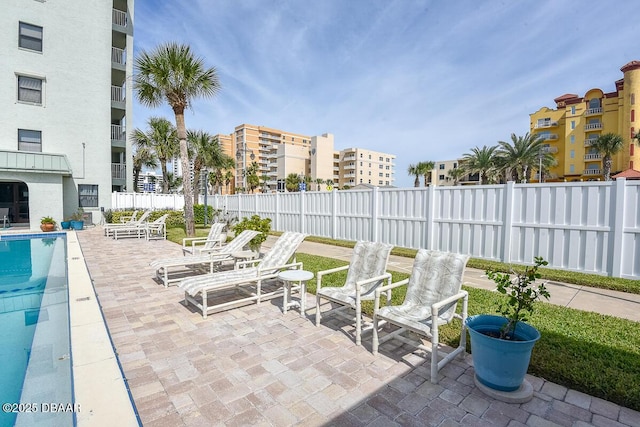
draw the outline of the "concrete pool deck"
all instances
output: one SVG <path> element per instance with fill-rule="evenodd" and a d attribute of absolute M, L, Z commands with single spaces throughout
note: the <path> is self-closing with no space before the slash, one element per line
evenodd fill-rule
<path fill-rule="evenodd" d="M 487 397 L 475 387 L 470 356 L 457 359 L 442 370 L 439 385 L 429 383 L 429 356 L 422 357 L 394 342 L 383 345 L 377 358 L 370 351 L 370 337 L 365 335 L 362 347 L 355 346 L 352 335 L 353 327 L 335 316 L 325 319 L 319 328 L 312 323 L 314 300 L 309 294 L 306 317 L 301 317 L 296 309 L 282 315 L 279 298 L 210 315 L 207 319 L 182 304 L 183 294 L 176 286 L 165 288 L 153 280 L 154 273 L 148 263 L 153 259 L 182 255 L 180 246 L 170 242 L 104 238 L 100 226 L 77 234 L 109 331 L 142 422 L 146 426 L 262 425 L 267 426 L 306 425 L 381 425 L 485 425 L 490 426 L 613 425 L 640 426 L 640 413 L 532 376 L 527 376 L 535 391 L 533 400 L 523 404 L 507 404 Z M 298 251 L 348 260 L 349 249 L 304 242 Z M 391 258 L 389 269 L 410 268 L 412 260 Z M 480 273 L 475 277 L 470 270 L 464 281 L 479 286 L 484 283 Z M 101 385 L 99 381 L 92 389 L 100 394 Z M 578 297 L 567 294 L 568 305 Z M 631 301 L 637 314 L 640 305 Z M 103 394 L 104 401 L 109 403 L 109 394 Z M 271 237 L 265 244 L 265 249 L 273 242 Z"/>

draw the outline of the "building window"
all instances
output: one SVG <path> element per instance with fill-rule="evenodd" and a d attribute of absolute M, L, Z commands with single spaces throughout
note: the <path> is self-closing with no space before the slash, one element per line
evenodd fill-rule
<path fill-rule="evenodd" d="M 383 181 L 381 180 L 378 181 L 379 185 L 383 185 Z"/>
<path fill-rule="evenodd" d="M 390 158 L 386 158 L 386 162 L 390 162 Z"/>
<path fill-rule="evenodd" d="M 368 157 L 370 161 L 372 157 L 370 153 L 368 156 Z"/>
<path fill-rule="evenodd" d="M 369 178 L 368 183 L 369 184 L 371 184 L 371 180 Z"/>
<path fill-rule="evenodd" d="M 364 181 L 361 179 L 360 178 L 359 183 L 362 183 Z"/>
<path fill-rule="evenodd" d="M 379 177 L 383 177 L 383 173 L 381 171 L 379 174 Z"/>
<path fill-rule="evenodd" d="M 575 124 L 576 124 L 574 120 L 572 120 L 571 123 L 571 129 L 575 129 Z"/>
<path fill-rule="evenodd" d="M 379 166 L 379 169 L 383 169 L 384 167 L 383 163 L 382 165 L 381 163 Z"/>
<path fill-rule="evenodd" d="M 573 144 L 575 143 L 575 135 L 571 135 L 570 138 L 570 143 Z"/>
<path fill-rule="evenodd" d="M 634 154 L 634 148 L 635 144 L 631 143 L 630 146 L 630 155 L 633 156 Z"/>
<path fill-rule="evenodd" d="M 453 163 L 453 169 L 456 169 L 457 167 L 457 163 Z"/>
<path fill-rule="evenodd" d="M 360 152 L 360 158 L 364 157 L 363 156 L 362 152 L 361 154 Z"/>
<path fill-rule="evenodd" d="M 383 161 L 383 157 L 381 155 L 379 158 L 379 161 Z"/>
<path fill-rule="evenodd" d="M 445 175 L 439 175 L 439 180 L 444 180 L 445 179 Z"/>
<path fill-rule="evenodd" d="M 444 170 L 445 169 L 445 165 L 444 164 L 440 164 L 439 167 L 440 170 Z"/>
<path fill-rule="evenodd" d="M 575 150 L 570 150 L 570 158 L 574 158 L 575 156 Z"/>
<path fill-rule="evenodd" d="M 389 181 L 385 181 L 385 184 L 388 185 L 389 185 Z"/>
<path fill-rule="evenodd" d="M 571 106 L 571 114 L 574 115 L 576 114 L 576 108 L 575 106 Z"/>
<path fill-rule="evenodd" d="M 589 108 L 591 109 L 600 108 L 601 106 L 600 99 L 598 98 L 594 98 L 589 101 Z"/>
<path fill-rule="evenodd" d="M 384 168 L 387 170 L 390 170 L 390 167 L 388 165 Z"/>
<path fill-rule="evenodd" d="M 570 173 L 575 173 L 575 166 L 572 164 L 571 164 L 569 169 Z"/>
<path fill-rule="evenodd" d="M 630 117 L 630 121 L 633 122 L 635 121 L 635 111 L 633 108 L 631 111 Z"/>
<path fill-rule="evenodd" d="M 42 39 L 43 41 L 43 28 L 38 26 L 33 25 L 21 22 L 19 24 L 19 47 L 22 48 L 39 52 L 42 52 L 43 48 Z"/>
<path fill-rule="evenodd" d="M 360 172 L 361 176 L 363 173 L 363 171 L 361 169 Z"/>
<path fill-rule="evenodd" d="M 18 101 L 42 105 L 43 79 L 34 78 L 23 76 L 18 76 Z"/>
<path fill-rule="evenodd" d="M 371 171 L 368 171 L 368 175 L 371 176 L 372 172 L 371 174 Z"/>
<path fill-rule="evenodd" d="M 630 95 L 630 103 L 631 105 L 635 105 L 635 95 L 636 94 L 632 93 Z"/>
<path fill-rule="evenodd" d="M 92 207 L 98 207 L 98 185 L 93 185 L 79 184 L 78 187 L 79 202 L 79 206 L 83 208 Z"/>
<path fill-rule="evenodd" d="M 363 166 L 363 162 L 361 160 L 360 164 L 361 168 Z"/>
<path fill-rule="evenodd" d="M 42 152 L 42 136 L 41 131 L 33 130 L 22 129 L 18 129 L 18 151 L 23 151 Z"/>

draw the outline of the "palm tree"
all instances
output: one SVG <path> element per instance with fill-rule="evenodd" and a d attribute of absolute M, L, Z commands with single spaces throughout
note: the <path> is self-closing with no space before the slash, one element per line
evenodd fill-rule
<path fill-rule="evenodd" d="M 424 161 L 419 163 L 418 162 L 417 167 L 423 177 L 424 181 L 424 187 L 428 187 L 428 181 L 430 184 L 431 180 L 431 174 L 436 164 L 432 161 Z"/>
<path fill-rule="evenodd" d="M 408 167 L 407 171 L 410 176 L 415 176 L 414 185 L 416 188 L 420 186 L 420 178 L 422 174 L 422 173 L 419 168 L 419 164 L 415 165 L 411 163 Z"/>
<path fill-rule="evenodd" d="M 229 189 L 230 184 L 234 177 L 234 175 L 232 171 L 230 170 L 226 170 L 224 173 L 223 177 L 226 188 L 227 194 L 231 193 L 230 192 L 230 187 Z"/>
<path fill-rule="evenodd" d="M 287 191 L 291 192 L 298 191 L 299 187 L 300 179 L 299 175 L 295 173 L 292 173 L 288 174 L 285 180 L 285 186 L 287 190 Z"/>
<path fill-rule="evenodd" d="M 470 173 L 478 173 L 480 178 L 480 184 L 487 184 L 491 178 L 493 179 L 495 172 L 495 152 L 497 147 L 493 146 L 491 147 L 483 146 L 483 148 L 475 147 L 470 152 L 463 155 L 462 159 L 464 163 L 464 168 Z"/>
<path fill-rule="evenodd" d="M 166 181 L 164 179 L 163 182 L 163 188 L 166 182 L 166 185 L 168 189 L 167 193 L 172 192 L 172 193 L 177 191 L 179 187 L 183 184 L 183 180 L 182 177 L 175 177 L 173 173 L 169 172 L 167 175 Z"/>
<path fill-rule="evenodd" d="M 211 135 L 201 130 L 197 131 L 187 130 L 187 141 L 189 150 L 189 154 L 193 164 L 193 174 L 194 178 L 192 183 L 193 199 L 193 205 L 197 204 L 200 188 L 203 184 L 208 186 L 208 183 L 201 183 L 201 175 L 203 168 L 211 165 L 211 146 L 218 142 L 214 141 Z"/>
<path fill-rule="evenodd" d="M 612 133 L 607 133 L 598 137 L 592 146 L 599 154 L 603 155 L 603 173 L 605 181 L 610 181 L 611 179 L 610 175 L 613 161 L 611 157 L 622 150 L 624 146 L 623 138 L 619 135 Z"/>
<path fill-rule="evenodd" d="M 528 132 L 523 136 L 516 136 L 513 132 L 511 135 L 511 142 L 498 141 L 499 147 L 496 153 L 496 162 L 499 170 L 503 172 L 504 176 L 507 181 L 514 179 L 518 182 L 524 182 L 528 181 L 532 169 L 538 167 L 542 156 L 543 163 L 547 165 L 553 160 L 553 156 L 548 153 L 543 153 L 543 141 L 539 134 L 529 134 Z"/>
<path fill-rule="evenodd" d="M 459 182 L 462 177 L 468 173 L 461 167 L 457 167 L 459 168 L 448 169 L 447 174 L 453 181 L 455 186 L 459 185 Z"/>
<path fill-rule="evenodd" d="M 152 168 L 158 167 L 157 158 L 151 147 L 144 145 L 147 141 L 146 137 L 139 141 L 135 138 L 139 131 L 136 129 L 132 136 L 132 144 L 135 149 L 135 153 L 133 156 L 133 174 L 134 192 L 138 192 L 138 182 L 140 173 L 143 167 Z M 143 135 L 145 133 L 139 132 Z"/>
<path fill-rule="evenodd" d="M 181 165 L 186 177 L 189 170 L 189 159 L 187 143 L 187 135 L 184 117 L 184 110 L 191 105 L 193 99 L 197 97 L 213 97 L 221 88 L 215 67 L 205 68 L 202 59 L 195 57 L 188 45 L 173 43 L 168 43 L 159 46 L 150 53 L 142 51 L 135 62 L 137 73 L 134 79 L 134 87 L 141 104 L 151 107 L 159 107 L 165 100 L 174 111 L 180 150 Z M 191 238 L 195 235 L 192 193 L 191 185 L 184 185 L 186 235 Z"/>
<path fill-rule="evenodd" d="M 316 178 L 315 181 L 316 185 L 316 190 L 319 191 L 321 190 L 321 186 L 325 183 L 325 180 L 321 178 Z"/>
<path fill-rule="evenodd" d="M 268 185 L 268 181 L 270 180 L 269 176 L 265 174 L 263 174 L 260 176 L 260 180 L 262 183 L 262 191 L 263 193 L 267 193 L 269 189 Z"/>
<path fill-rule="evenodd" d="M 167 163 L 178 154 L 178 142 L 176 130 L 168 119 L 157 117 L 151 117 L 148 121 L 148 129 L 146 133 L 139 129 L 135 129 L 132 134 L 132 141 L 136 146 L 143 147 L 148 147 L 154 154 L 160 165 L 163 179 L 163 193 L 169 193 L 167 177 Z"/>

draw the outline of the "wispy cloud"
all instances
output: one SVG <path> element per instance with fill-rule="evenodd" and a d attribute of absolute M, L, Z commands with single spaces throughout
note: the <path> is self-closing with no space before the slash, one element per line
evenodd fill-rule
<path fill-rule="evenodd" d="M 204 129 L 212 133 L 230 133 L 237 124 L 251 123 L 312 135 L 328 132 L 335 134 L 337 149 L 358 146 L 397 154 L 397 185 L 411 185 L 411 178 L 405 175 L 407 165 L 417 159 L 440 160 L 457 158 L 476 145 L 488 145 L 528 131 L 529 114 L 544 106 L 554 107 L 552 99 L 567 92 L 581 94 L 594 87 L 614 91 L 614 81 L 622 77 L 618 67 L 633 59 L 639 59 L 636 25 L 622 25 L 640 14 L 640 6 L 631 0 L 611 3 L 588 0 L 580 2 L 531 0 L 480 2 L 472 0 L 450 1 L 327 0 L 310 2 L 287 0 L 210 0 L 159 2 L 151 0 L 135 0 L 136 50 L 150 49 L 160 43 L 174 40 L 188 43 L 207 63 L 218 68 L 223 88 L 217 99 L 197 101 L 186 119 L 188 127 Z M 142 127 L 149 115 L 172 114 L 169 109 L 151 111 L 136 105 L 134 124 Z"/>

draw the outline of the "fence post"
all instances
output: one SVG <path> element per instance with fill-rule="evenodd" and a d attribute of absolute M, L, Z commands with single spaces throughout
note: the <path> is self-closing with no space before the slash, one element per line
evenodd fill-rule
<path fill-rule="evenodd" d="M 281 231 L 280 224 L 280 200 L 279 191 L 276 191 L 275 196 L 275 214 L 274 229 L 278 231 Z"/>
<path fill-rule="evenodd" d="M 337 201 L 338 197 L 338 193 L 336 189 L 333 189 L 332 192 L 331 216 L 331 239 L 337 239 L 337 209 L 338 205 Z"/>
<path fill-rule="evenodd" d="M 502 253 L 502 257 L 501 261 L 504 263 L 510 263 L 511 245 L 513 218 L 513 206 L 515 185 L 515 181 L 508 181 L 505 185 L 505 190 L 503 208 L 504 209 L 503 214 Z"/>
<path fill-rule="evenodd" d="M 435 197 L 435 193 L 434 186 L 430 185 L 427 189 L 426 205 L 426 235 L 424 244 L 426 249 L 431 250 L 438 249 L 436 250 L 441 250 L 440 246 L 439 248 L 434 248 L 434 219 Z"/>
<path fill-rule="evenodd" d="M 370 241 L 374 242 L 378 241 L 378 211 L 379 199 L 378 201 L 379 193 L 379 187 L 374 187 L 371 191 L 371 218 Z"/>
<path fill-rule="evenodd" d="M 301 191 L 299 192 L 300 204 L 300 232 L 304 234 L 305 226 L 305 191 Z"/>
<path fill-rule="evenodd" d="M 613 249 L 608 253 L 610 254 L 608 262 L 610 266 L 610 270 L 612 277 L 622 277 L 623 249 L 624 216 L 625 210 L 625 202 L 626 182 L 625 178 L 617 178 L 612 187 L 612 196 L 613 202 L 611 206 L 614 210 L 611 216 L 613 223 L 611 227 L 612 232 L 609 247 Z"/>

